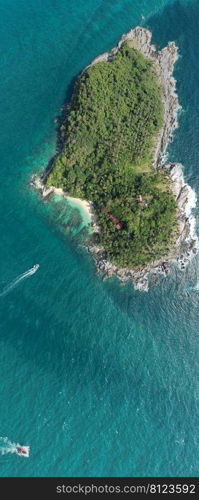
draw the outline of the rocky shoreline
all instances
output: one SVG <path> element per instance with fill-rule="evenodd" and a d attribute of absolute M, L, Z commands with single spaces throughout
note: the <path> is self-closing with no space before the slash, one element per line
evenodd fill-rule
<path fill-rule="evenodd" d="M 116 276 L 124 283 L 132 281 L 136 290 L 148 291 L 150 279 L 155 275 L 160 275 L 167 276 L 170 270 L 172 265 L 177 264 L 180 270 L 184 270 L 189 261 L 194 257 L 198 251 L 198 239 L 195 230 L 195 219 L 192 212 L 196 205 L 196 197 L 195 193 L 189 185 L 185 183 L 181 164 L 168 164 L 163 167 L 167 169 L 171 178 L 171 187 L 178 205 L 178 213 L 177 218 L 178 232 L 176 240 L 174 245 L 167 256 L 151 263 L 143 268 L 131 269 L 120 269 L 106 260 L 106 253 L 102 248 L 93 246 L 89 248 L 96 261 L 98 273 L 103 274 L 104 279 Z"/>
<path fill-rule="evenodd" d="M 137 27 L 122 37 L 117 46 L 109 53 L 103 54 L 93 61 L 92 65 L 102 61 L 110 61 L 120 48 L 124 41 L 130 40 L 133 46 L 141 52 L 146 57 L 154 61 L 156 70 L 163 93 L 164 117 L 164 126 L 159 134 L 154 147 L 154 155 L 153 162 L 155 168 L 163 168 L 167 170 L 170 176 L 171 182 L 171 188 L 176 199 L 178 208 L 177 221 L 178 232 L 175 243 L 167 256 L 149 264 L 143 268 L 135 269 L 119 269 L 115 266 L 106 260 L 106 255 L 103 249 L 97 247 L 93 247 L 89 249 L 96 261 L 98 272 L 103 274 L 105 279 L 114 276 L 116 276 L 124 283 L 130 280 L 133 282 L 135 289 L 148 291 L 150 278 L 153 274 L 166 276 L 169 272 L 172 265 L 176 263 L 182 271 L 191 259 L 198 252 L 198 239 L 195 230 L 195 219 L 192 212 L 196 205 L 196 197 L 195 193 L 189 185 L 185 183 L 182 165 L 178 163 L 174 164 L 165 164 L 166 158 L 166 149 L 174 131 L 178 127 L 177 112 L 181 107 L 178 101 L 178 97 L 176 93 L 176 83 L 173 75 L 174 65 L 178 57 L 178 53 L 177 48 L 174 42 L 170 42 L 166 47 L 159 51 L 151 43 L 152 33 L 144 28 Z"/>
<path fill-rule="evenodd" d="M 131 41 L 131 46 L 137 49 L 146 57 L 154 61 L 154 65 L 163 93 L 164 117 L 164 125 L 157 137 L 154 145 L 153 160 L 154 168 L 162 168 L 166 169 L 171 181 L 171 188 L 176 200 L 178 209 L 177 214 L 177 227 L 175 243 L 167 256 L 151 263 L 143 268 L 131 269 L 119 269 L 114 265 L 107 261 L 105 249 L 97 246 L 89 246 L 88 249 L 95 259 L 98 273 L 102 274 L 104 279 L 116 276 L 121 282 L 125 283 L 129 281 L 133 282 L 135 288 L 139 290 L 148 291 L 150 279 L 152 275 L 162 275 L 166 276 L 169 272 L 172 265 L 177 264 L 183 270 L 191 259 L 198 251 L 198 239 L 195 230 L 195 220 L 192 211 L 196 204 L 196 195 L 190 186 L 185 183 L 181 164 L 165 164 L 166 158 L 166 150 L 168 143 L 172 138 L 172 134 L 178 125 L 177 118 L 177 112 L 180 108 L 176 91 L 175 79 L 172 77 L 173 73 L 174 65 L 177 59 L 177 48 L 174 42 L 170 42 L 163 50 L 157 51 L 155 46 L 151 44 L 152 33 L 144 28 L 137 27 L 122 37 L 117 46 L 111 52 L 103 54 L 95 59 L 91 64 L 96 64 L 102 61 L 111 61 L 122 45 L 127 40 Z M 40 178 L 33 176 L 31 184 L 38 188 L 42 196 L 46 199 L 56 190 L 53 187 L 47 188 L 44 183 L 45 177 L 45 172 Z M 90 204 L 90 211 L 92 218 L 95 232 L 99 231 L 94 214 L 92 214 L 92 204 Z M 65 197 L 67 193 L 62 193 Z"/>

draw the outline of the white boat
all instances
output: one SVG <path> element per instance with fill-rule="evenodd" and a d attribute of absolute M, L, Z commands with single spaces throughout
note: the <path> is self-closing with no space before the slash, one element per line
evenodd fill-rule
<path fill-rule="evenodd" d="M 35 264 L 32 269 L 32 271 L 36 272 L 39 267 L 39 264 Z"/>
<path fill-rule="evenodd" d="M 28 457 L 29 457 L 29 446 L 17 446 L 16 448 L 16 452 L 19 456 Z"/>

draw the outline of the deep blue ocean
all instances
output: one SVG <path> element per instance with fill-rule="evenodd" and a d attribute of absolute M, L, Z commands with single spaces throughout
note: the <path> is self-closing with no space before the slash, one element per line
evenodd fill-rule
<path fill-rule="evenodd" d="M 186 179 L 199 195 L 199 1 L 189 0 L 0 0 L 0 236 L 0 476 L 199 476 L 198 440 L 199 404 L 199 358 L 198 354 L 199 332 L 199 292 L 196 287 L 199 282 L 199 258 L 195 258 L 184 273 L 174 270 L 169 278 L 161 281 L 147 293 L 135 291 L 132 285 L 121 286 L 116 279 L 104 282 L 96 275 L 93 262 L 78 244 L 82 233 L 74 230 L 78 213 L 71 214 L 67 226 L 68 208 L 61 202 L 46 204 L 29 187 L 30 176 L 44 168 L 56 149 L 56 119 L 65 100 L 70 97 L 72 80 L 93 58 L 114 46 L 124 32 L 140 24 L 153 30 L 153 40 L 160 48 L 173 39 L 179 46 L 179 58 L 175 67 L 175 77 L 182 110 L 179 115 L 179 127 L 169 148 L 170 159 L 183 162 Z M 30 459 L 22 458 L 11 452 L 16 443 L 30 446 Z M 35 264 L 41 265 L 36 273 L 17 280 Z M 199 221 L 199 203 L 195 215 Z"/>

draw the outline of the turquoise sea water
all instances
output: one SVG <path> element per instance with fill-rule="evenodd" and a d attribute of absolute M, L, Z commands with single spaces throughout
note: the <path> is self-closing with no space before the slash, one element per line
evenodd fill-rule
<path fill-rule="evenodd" d="M 79 71 L 97 55 L 113 47 L 122 34 L 139 23 L 152 29 L 154 41 L 161 47 L 171 40 L 177 41 L 180 56 L 175 69 L 179 98 L 183 108 L 179 116 L 180 126 L 169 149 L 170 157 L 183 163 L 187 180 L 199 195 L 199 1 L 133 0 L 0 0 L 0 101 L 0 142 L 1 146 L 0 167 L 0 331 L 0 476 L 193 476 L 199 474 L 199 462 L 197 450 L 199 406 L 198 365 L 198 347 L 199 293 L 195 288 L 199 278 L 197 257 L 183 275 L 175 270 L 171 276 L 147 293 L 136 292 L 131 285 L 123 287 L 115 280 L 103 282 L 96 276 L 93 263 L 77 244 L 82 234 L 73 229 L 79 225 L 79 212 L 72 212 L 61 202 L 45 206 L 27 186 L 31 174 L 42 169 L 56 150 L 56 126 L 54 122 L 66 97 L 70 95 L 72 81 Z M 30 446 L 30 458 L 25 460 L 12 453 L 12 442 Z M 22 279 L 6 294 L 2 294 L 6 287 L 37 263 L 41 266 L 37 272 Z"/>

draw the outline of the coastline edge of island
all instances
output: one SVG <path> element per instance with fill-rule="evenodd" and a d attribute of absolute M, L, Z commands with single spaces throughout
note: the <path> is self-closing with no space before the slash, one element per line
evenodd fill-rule
<path fill-rule="evenodd" d="M 171 188 L 177 203 L 177 214 L 178 234 L 175 243 L 167 255 L 142 267 L 133 269 L 124 268 L 120 269 L 106 259 L 106 251 L 101 247 L 89 244 L 88 249 L 94 258 L 96 263 L 98 273 L 102 274 L 104 279 L 116 276 L 120 281 L 124 283 L 132 281 L 136 290 L 148 291 L 149 285 L 149 280 L 151 275 L 162 275 L 166 276 L 169 272 L 172 265 L 177 264 L 182 271 L 191 259 L 198 252 L 199 244 L 197 235 L 195 230 L 196 222 L 195 218 L 192 212 L 196 205 L 196 195 L 193 189 L 184 181 L 183 168 L 180 163 L 166 163 L 167 156 L 166 152 L 168 144 L 172 139 L 173 133 L 178 126 L 177 113 L 180 108 L 176 91 L 176 82 L 173 76 L 174 65 L 178 57 L 177 48 L 174 42 L 169 42 L 167 46 L 160 51 L 157 51 L 156 47 L 151 44 L 152 33 L 146 29 L 138 26 L 122 36 L 116 48 L 112 49 L 111 51 L 101 55 L 92 61 L 91 65 L 103 61 L 111 61 L 122 45 L 126 40 L 130 40 L 134 47 L 138 50 L 146 57 L 154 61 L 159 81 L 163 91 L 164 119 L 164 125 L 156 138 L 156 142 L 153 153 L 153 160 L 154 168 L 160 168 L 167 169 L 171 180 Z M 93 232 L 99 232 L 100 230 L 97 223 L 97 219 L 93 211 L 93 206 L 92 202 L 68 196 L 62 189 L 58 189 L 52 186 L 48 187 L 45 186 L 45 179 L 49 172 L 49 169 L 40 175 L 33 175 L 30 184 L 38 189 L 42 197 L 47 200 L 53 194 L 57 194 L 75 202 L 77 206 L 81 206 L 87 213 L 91 221 Z"/>

